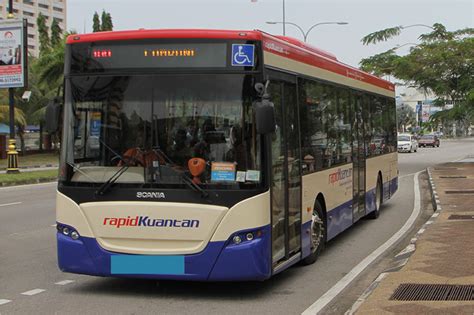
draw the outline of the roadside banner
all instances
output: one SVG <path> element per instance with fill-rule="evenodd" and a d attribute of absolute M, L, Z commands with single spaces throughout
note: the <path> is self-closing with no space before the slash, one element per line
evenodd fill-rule
<path fill-rule="evenodd" d="M 24 87 L 25 83 L 25 61 L 24 36 L 24 24 L 22 20 L 2 20 L 0 23 L 0 88 L 7 88 Z"/>
<path fill-rule="evenodd" d="M 430 117 L 430 113 L 431 105 L 427 104 L 423 104 L 422 107 L 422 122 L 428 122 Z"/>

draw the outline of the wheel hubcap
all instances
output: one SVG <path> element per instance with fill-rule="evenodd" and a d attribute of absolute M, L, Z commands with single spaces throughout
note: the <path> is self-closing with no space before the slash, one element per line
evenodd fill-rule
<path fill-rule="evenodd" d="M 324 232 L 324 225 L 322 220 L 319 216 L 318 213 L 313 213 L 312 220 L 312 229 L 311 246 L 312 252 L 315 252 L 321 243 L 323 238 Z"/>

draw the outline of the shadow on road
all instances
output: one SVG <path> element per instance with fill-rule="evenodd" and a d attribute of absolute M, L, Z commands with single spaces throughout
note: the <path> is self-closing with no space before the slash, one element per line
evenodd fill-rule
<path fill-rule="evenodd" d="M 216 299 L 220 300 L 224 299 L 231 300 L 241 299 L 246 300 L 258 299 L 267 294 L 288 295 L 294 293 L 286 288 L 285 282 L 295 274 L 300 268 L 296 267 L 290 269 L 263 282 L 186 282 L 182 281 L 130 279 L 106 278 L 94 278 L 93 280 L 82 283 L 78 280 L 78 285 L 69 289 L 67 293 L 77 294 L 111 295 L 129 297 L 161 297 L 185 299 L 188 298 L 193 299 L 197 297 L 209 299 Z"/>

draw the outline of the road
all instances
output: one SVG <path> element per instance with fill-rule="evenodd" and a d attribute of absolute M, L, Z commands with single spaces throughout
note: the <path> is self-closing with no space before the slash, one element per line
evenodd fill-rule
<path fill-rule="evenodd" d="M 55 184 L 44 184 L 0 189 L 0 314 L 149 314 L 270 314 L 300 314 L 327 291 L 362 260 L 387 240 L 402 227 L 413 211 L 413 174 L 431 165 L 456 160 L 474 153 L 474 141 L 470 139 L 451 141 L 443 141 L 440 148 L 420 148 L 417 153 L 399 155 L 400 187 L 395 197 L 383 206 L 379 220 L 363 220 L 331 242 L 321 258 L 313 265 L 304 267 L 296 266 L 265 282 L 237 283 L 198 283 L 112 279 L 62 273 L 57 269 L 56 259 L 54 199 L 55 201 Z M 346 307 L 361 289 L 360 285 L 336 297 L 333 302 Z M 373 274 L 366 275 L 368 282 Z M 334 308 L 343 313 L 342 309 Z"/>

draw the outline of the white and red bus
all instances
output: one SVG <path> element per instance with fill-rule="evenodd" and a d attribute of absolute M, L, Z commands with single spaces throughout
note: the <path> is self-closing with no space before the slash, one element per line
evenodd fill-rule
<path fill-rule="evenodd" d="M 66 272 L 103 276 L 216 281 L 233 280 L 264 280 L 298 262 L 308 264 L 314 262 L 327 242 L 364 217 L 377 218 L 381 204 L 394 194 L 398 187 L 396 116 L 393 84 L 342 63 L 333 55 L 291 38 L 270 35 L 260 31 L 193 30 L 137 30 L 74 35 L 68 37 L 66 51 L 60 175 L 57 196 L 57 235 L 59 268 Z"/>

